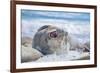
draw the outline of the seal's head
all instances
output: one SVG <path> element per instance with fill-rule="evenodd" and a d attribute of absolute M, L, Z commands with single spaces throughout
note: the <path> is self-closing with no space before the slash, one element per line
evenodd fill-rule
<path fill-rule="evenodd" d="M 36 44 L 42 52 L 44 52 L 43 50 L 45 50 L 45 52 L 47 52 L 46 50 L 48 50 L 50 52 L 50 51 L 53 53 L 54 52 L 58 50 L 58 48 L 60 49 L 62 43 L 62 41 L 65 41 L 64 37 L 66 37 L 69 34 L 63 30 L 62 29 L 55 26 L 52 26 L 52 25 L 45 25 L 45 26 L 43 26 L 38 29 L 38 32 L 36 33 L 36 36 L 34 36 L 34 38 L 35 40 L 34 40 L 34 43 L 36 43 Z M 39 41 L 36 40 L 37 38 Z M 35 46 L 34 48 L 36 48 Z M 36 42 L 37 42 L 37 43 Z M 48 53 L 47 53 L 48 54 Z"/>

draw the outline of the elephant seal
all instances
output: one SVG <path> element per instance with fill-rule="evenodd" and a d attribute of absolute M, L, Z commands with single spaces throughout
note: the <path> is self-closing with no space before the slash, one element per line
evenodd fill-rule
<path fill-rule="evenodd" d="M 83 44 L 80 43 L 76 41 L 73 41 L 73 40 L 68 32 L 63 30 L 63 29 L 57 27 L 52 25 L 45 25 L 41 27 L 37 30 L 37 31 L 33 38 L 32 44 L 32 48 L 34 48 L 41 52 L 41 53 L 45 55 L 55 53 L 59 53 L 63 52 L 61 53 L 66 52 L 67 54 L 69 50 L 78 49 L 76 48 L 81 49 L 83 49 L 81 50 L 86 49 L 88 48 Z"/>
<path fill-rule="evenodd" d="M 37 50 L 31 47 L 27 47 L 23 45 L 21 47 L 22 54 L 21 52 L 21 63 L 28 62 L 35 61 L 41 57 L 43 56 L 43 54 Z"/>

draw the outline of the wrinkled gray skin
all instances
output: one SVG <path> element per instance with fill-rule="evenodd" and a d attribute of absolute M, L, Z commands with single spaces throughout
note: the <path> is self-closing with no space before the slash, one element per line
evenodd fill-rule
<path fill-rule="evenodd" d="M 39 29 L 38 30 L 33 39 L 32 46 L 34 48 L 41 52 L 45 55 L 47 54 L 51 54 L 55 52 L 49 48 L 51 48 L 51 46 L 47 44 L 48 42 L 48 40 L 53 39 L 49 37 L 49 36 L 50 30 L 57 29 L 56 30 L 57 34 L 58 32 L 58 37 L 54 39 L 60 39 L 63 35 L 64 37 L 65 33 L 64 31 L 60 29 L 55 27 L 51 27 L 50 25 L 47 25 L 43 26 Z M 66 33 L 67 36 L 67 31 Z M 49 30 L 47 29 L 51 29 Z"/>
<path fill-rule="evenodd" d="M 49 46 L 47 44 L 47 39 L 48 37 L 46 33 L 44 32 L 37 32 L 34 37 L 32 45 L 32 47 L 36 49 L 44 54 L 48 54 L 53 53 L 49 50 Z M 44 37 L 45 37 L 45 38 L 44 39 Z"/>
<path fill-rule="evenodd" d="M 68 32 L 62 30 L 62 29 L 49 25 L 44 25 L 46 26 L 43 26 L 39 29 L 38 30 L 34 36 L 32 44 L 32 48 L 34 48 L 41 52 L 42 54 L 46 55 L 47 54 L 51 54 L 60 49 L 56 49 L 61 47 L 61 45 L 62 41 L 64 41 L 67 46 L 66 50 L 67 49 L 72 50 L 70 49 L 75 49 L 79 48 L 83 50 L 89 51 L 89 47 L 85 44 L 82 44 L 77 41 L 75 41 L 69 36 Z M 49 35 L 50 31 L 51 33 L 52 31 L 56 31 L 58 35 L 56 38 L 51 38 Z M 62 38 L 66 37 L 65 38 L 65 39 Z M 69 48 L 68 45 L 67 44 L 69 44 Z"/>

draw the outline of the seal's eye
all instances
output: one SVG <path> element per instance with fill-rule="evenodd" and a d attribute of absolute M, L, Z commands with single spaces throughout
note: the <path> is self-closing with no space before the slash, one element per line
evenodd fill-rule
<path fill-rule="evenodd" d="M 57 36 L 57 32 L 55 31 L 51 32 L 50 32 L 49 36 L 52 38 L 56 38 Z"/>

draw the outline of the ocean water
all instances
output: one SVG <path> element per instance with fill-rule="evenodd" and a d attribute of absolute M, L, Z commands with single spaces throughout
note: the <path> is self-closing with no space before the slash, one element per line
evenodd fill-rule
<path fill-rule="evenodd" d="M 34 36 L 34 35 L 41 26 L 47 25 L 51 25 L 56 26 L 66 31 L 68 31 L 68 33 L 81 42 L 84 42 L 82 43 L 89 41 L 90 39 L 90 15 L 89 13 L 81 12 L 65 12 L 61 11 L 63 12 L 57 11 L 45 11 L 41 10 L 43 11 L 39 10 L 22 10 L 21 14 L 22 22 L 21 20 L 22 27 L 22 31 L 21 29 L 22 35 L 22 37 L 29 37 L 33 38 Z"/>

